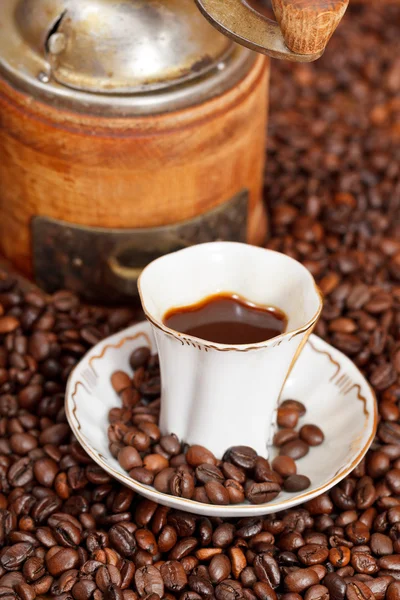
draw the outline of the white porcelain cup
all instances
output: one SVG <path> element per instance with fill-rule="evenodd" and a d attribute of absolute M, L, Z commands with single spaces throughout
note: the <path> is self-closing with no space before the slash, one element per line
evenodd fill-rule
<path fill-rule="evenodd" d="M 174 433 L 182 440 L 190 444 L 202 444 L 221 459 L 226 450 L 233 445 L 247 445 L 255 449 L 260 456 L 268 457 L 267 445 L 271 440 L 276 424 L 276 412 L 279 396 L 287 376 L 318 319 L 322 308 L 321 295 L 310 272 L 297 261 L 281 253 L 235 242 L 214 242 L 194 246 L 163 256 L 150 263 L 142 272 L 138 284 L 142 305 L 147 318 L 152 325 L 159 354 L 162 383 L 160 425 L 163 434 Z M 288 326 L 283 334 L 260 343 L 237 345 L 213 343 L 171 329 L 162 322 L 168 309 L 195 304 L 206 297 L 223 292 L 235 293 L 256 304 L 276 307 L 284 311 L 288 318 Z"/>

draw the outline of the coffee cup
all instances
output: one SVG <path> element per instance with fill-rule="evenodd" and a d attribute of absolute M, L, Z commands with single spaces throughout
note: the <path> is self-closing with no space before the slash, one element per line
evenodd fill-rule
<path fill-rule="evenodd" d="M 163 434 L 174 433 L 186 443 L 204 445 L 219 458 L 233 445 L 251 446 L 260 455 L 268 458 L 268 447 L 276 427 L 276 416 L 279 398 L 286 380 L 320 315 L 322 308 L 322 297 L 310 272 L 297 261 L 288 256 L 274 251 L 236 242 L 212 242 L 189 247 L 156 259 L 145 268 L 139 278 L 138 287 L 143 310 L 153 329 L 159 355 L 162 382 L 161 397 L 160 428 Z M 277 307 L 287 316 L 287 327 L 282 334 L 258 343 L 233 345 L 207 341 L 172 329 L 164 323 L 164 317 L 170 309 L 192 305 L 210 296 L 227 292 L 234 293 L 256 305 Z"/>

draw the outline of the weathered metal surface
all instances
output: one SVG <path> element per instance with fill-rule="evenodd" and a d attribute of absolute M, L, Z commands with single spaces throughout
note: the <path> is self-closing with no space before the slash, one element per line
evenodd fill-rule
<path fill-rule="evenodd" d="M 120 302 L 137 294 L 137 279 L 142 269 L 151 261 L 164 254 L 175 251 L 196 243 L 220 240 L 246 241 L 248 192 L 243 191 L 227 202 L 209 212 L 187 221 L 168 226 L 144 229 L 109 229 L 78 226 L 66 222 L 39 216 L 34 218 L 32 223 L 34 266 L 35 279 L 41 287 L 51 292 L 61 288 L 71 289 L 87 299 L 110 303 Z"/>
<path fill-rule="evenodd" d="M 106 115 L 115 114 L 125 116 L 147 114 L 156 114 L 198 104 L 223 92 L 239 82 L 254 62 L 252 54 L 216 31 L 202 16 L 192 0 L 45 0 L 1 0 L 0 21 L 0 74 L 17 88 L 28 92 L 36 98 L 81 112 Z"/>

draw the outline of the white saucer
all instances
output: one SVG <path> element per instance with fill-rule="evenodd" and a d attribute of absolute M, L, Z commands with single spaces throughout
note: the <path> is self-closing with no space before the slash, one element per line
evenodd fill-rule
<path fill-rule="evenodd" d="M 300 422 L 318 424 L 325 432 L 325 442 L 320 446 L 311 448 L 307 456 L 297 461 L 298 473 L 306 475 L 311 479 L 311 487 L 302 492 L 292 493 L 283 492 L 270 503 L 259 505 L 243 504 L 223 506 L 209 505 L 165 494 L 130 478 L 109 451 L 107 434 L 109 410 L 120 402 L 111 386 L 110 377 L 115 370 L 124 370 L 130 373 L 129 358 L 133 350 L 144 345 L 150 347 L 153 353 L 157 352 L 148 321 L 144 321 L 105 339 L 90 350 L 75 368 L 68 381 L 65 405 L 68 421 L 77 439 L 93 460 L 112 476 L 145 497 L 167 506 L 207 516 L 232 517 L 262 515 L 286 509 L 311 499 L 334 486 L 350 472 L 362 459 L 374 438 L 377 424 L 377 411 L 375 395 L 367 382 L 355 365 L 343 354 L 316 336 L 311 336 L 286 383 L 281 399 L 295 398 L 306 405 L 307 412 Z"/>

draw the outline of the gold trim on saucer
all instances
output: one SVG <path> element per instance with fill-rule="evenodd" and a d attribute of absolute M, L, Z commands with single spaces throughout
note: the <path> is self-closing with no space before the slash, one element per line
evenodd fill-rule
<path fill-rule="evenodd" d="M 116 344 L 109 344 L 104 346 L 100 354 L 92 357 L 89 359 L 89 363 L 94 372 L 97 374 L 94 368 L 92 363 L 96 360 L 102 359 L 106 351 L 110 348 L 118 349 L 122 347 L 127 341 L 133 341 L 137 339 L 142 336 L 146 340 L 148 348 L 152 349 L 152 344 L 150 338 L 147 333 L 143 332 L 139 332 L 138 334 L 124 338 Z"/>

